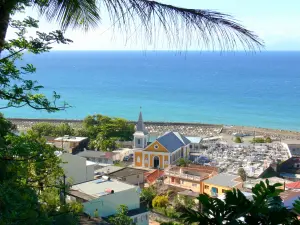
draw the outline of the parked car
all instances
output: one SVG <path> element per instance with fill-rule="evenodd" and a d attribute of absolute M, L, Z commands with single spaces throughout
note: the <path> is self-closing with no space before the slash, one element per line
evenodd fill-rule
<path fill-rule="evenodd" d="M 125 156 L 123 159 L 123 161 L 129 161 L 129 156 Z"/>

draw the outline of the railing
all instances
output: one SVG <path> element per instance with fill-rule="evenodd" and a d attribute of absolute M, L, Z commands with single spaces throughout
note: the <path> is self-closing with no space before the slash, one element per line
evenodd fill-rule
<path fill-rule="evenodd" d="M 177 177 L 189 180 L 200 181 L 201 179 L 201 177 L 192 175 L 190 175 L 182 173 L 170 171 L 165 171 L 165 175 L 170 176 Z"/>

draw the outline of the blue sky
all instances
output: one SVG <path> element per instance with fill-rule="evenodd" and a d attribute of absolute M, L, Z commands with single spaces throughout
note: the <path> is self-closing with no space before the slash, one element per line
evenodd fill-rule
<path fill-rule="evenodd" d="M 231 15 L 247 28 L 253 31 L 257 34 L 264 40 L 266 46 L 265 50 L 300 50 L 300 0 L 294 0 L 283 1 L 277 0 L 253 0 L 249 1 L 243 0 L 163 0 L 162 2 L 179 6 L 191 8 L 206 9 L 214 10 Z M 54 46 L 54 49 L 61 50 L 132 50 L 171 49 L 175 46 L 169 46 L 167 37 L 159 37 L 152 44 L 137 35 L 129 39 L 125 38 L 123 32 L 110 30 L 111 24 L 105 12 L 104 11 L 102 23 L 99 27 L 86 33 L 81 30 L 68 30 L 65 35 L 74 41 L 74 44 Z M 53 22 L 47 22 L 44 18 L 40 18 L 40 27 L 43 31 L 48 32 L 60 28 Z M 199 49 L 199 44 L 192 42 L 180 47 L 191 49 Z M 27 9 L 26 14 L 38 19 L 38 15 L 33 9 Z M 14 36 L 12 30 L 9 30 L 7 37 L 10 38 Z M 20 18 L 25 15 L 17 15 L 16 18 Z M 31 31 L 29 34 L 32 35 Z"/>

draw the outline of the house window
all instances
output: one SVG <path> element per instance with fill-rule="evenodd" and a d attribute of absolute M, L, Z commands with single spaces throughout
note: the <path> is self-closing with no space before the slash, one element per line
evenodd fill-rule
<path fill-rule="evenodd" d="M 197 187 L 197 184 L 194 184 L 193 182 L 192 187 Z"/>
<path fill-rule="evenodd" d="M 222 193 L 226 193 L 227 190 L 223 189 L 222 188 Z"/>
<path fill-rule="evenodd" d="M 154 148 L 157 149 L 160 147 L 158 145 L 154 145 Z"/>
<path fill-rule="evenodd" d="M 138 156 L 136 161 L 138 162 L 136 163 L 140 163 L 141 161 L 140 156 Z"/>
<path fill-rule="evenodd" d="M 192 147 L 194 146 L 190 145 L 190 149 L 194 148 Z"/>
<path fill-rule="evenodd" d="M 133 221 L 134 221 L 135 225 L 138 221 L 137 220 L 137 217 L 135 217 Z"/>
<path fill-rule="evenodd" d="M 141 141 L 142 140 L 138 139 L 138 143 L 140 146 Z"/>
<path fill-rule="evenodd" d="M 205 184 L 204 189 L 209 189 L 209 187 L 210 186 L 206 185 Z"/>
<path fill-rule="evenodd" d="M 181 184 L 184 184 L 184 182 L 185 181 L 181 180 Z"/>

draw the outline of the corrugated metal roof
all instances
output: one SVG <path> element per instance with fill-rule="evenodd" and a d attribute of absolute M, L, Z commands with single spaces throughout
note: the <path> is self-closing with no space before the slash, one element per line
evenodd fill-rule
<path fill-rule="evenodd" d="M 173 152 L 178 149 L 187 145 L 190 144 L 190 141 L 184 136 L 177 132 L 169 132 L 164 135 L 158 138 L 157 141 L 165 147 L 168 151 L 172 153 Z"/>

